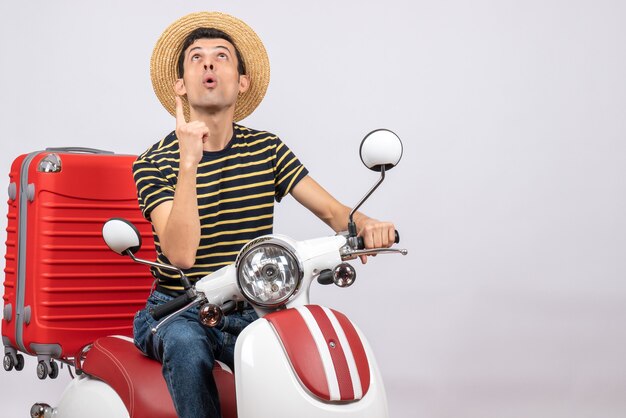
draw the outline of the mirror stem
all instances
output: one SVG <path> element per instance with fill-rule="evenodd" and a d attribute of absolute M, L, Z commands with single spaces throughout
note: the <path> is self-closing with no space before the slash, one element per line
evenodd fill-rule
<path fill-rule="evenodd" d="M 349 215 L 349 222 L 348 226 L 349 236 L 354 237 L 357 235 L 356 226 L 353 220 L 353 215 L 362 205 L 373 193 L 380 185 L 385 179 L 385 166 L 381 164 L 380 168 L 381 176 L 377 183 L 373 187 L 361 200 L 351 211 Z"/>
<path fill-rule="evenodd" d="M 131 251 L 126 251 L 126 255 L 127 253 L 133 261 L 143 264 L 151 266 L 169 270 L 179 273 L 181 277 L 181 281 L 185 290 L 187 291 L 192 288 L 189 280 L 183 272 L 178 268 L 174 266 L 164 265 L 166 264 L 161 264 L 137 258 Z"/>

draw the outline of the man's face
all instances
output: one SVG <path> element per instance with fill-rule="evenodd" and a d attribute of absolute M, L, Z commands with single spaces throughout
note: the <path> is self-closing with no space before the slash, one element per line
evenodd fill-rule
<path fill-rule="evenodd" d="M 183 65 L 184 69 L 184 77 L 176 81 L 175 90 L 178 95 L 186 94 L 190 107 L 194 109 L 215 112 L 234 106 L 239 93 L 247 90 L 249 84 L 247 76 L 238 74 L 238 64 L 234 46 L 229 42 L 223 39 L 199 39 L 190 45 L 185 52 Z"/>

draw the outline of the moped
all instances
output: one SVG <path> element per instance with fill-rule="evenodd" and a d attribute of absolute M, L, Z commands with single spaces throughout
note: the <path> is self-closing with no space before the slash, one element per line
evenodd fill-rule
<path fill-rule="evenodd" d="M 193 285 L 179 268 L 140 259 L 135 256 L 141 245 L 141 238 L 135 227 L 127 221 L 117 218 L 105 222 L 102 234 L 110 249 L 139 263 L 179 273 L 186 292 L 150 312 L 158 322 L 153 333 L 177 315 L 191 308 L 198 308 L 200 322 L 212 328 L 239 303 L 250 303 L 260 318 L 242 330 L 236 342 L 234 372 L 219 361 L 214 369 L 223 417 L 256 418 L 279 417 L 336 417 L 383 418 L 388 416 L 386 396 L 381 375 L 371 348 L 361 331 L 343 314 L 330 308 L 309 304 L 309 290 L 313 282 L 348 287 L 355 281 L 356 271 L 347 261 L 361 256 L 398 253 L 406 256 L 408 250 L 389 248 L 365 248 L 362 238 L 358 236 L 352 216 L 384 180 L 386 171 L 398 164 L 402 154 L 402 143 L 394 133 L 383 128 L 367 134 L 360 146 L 361 159 L 368 168 L 381 173 L 379 180 L 351 211 L 347 231 L 334 236 L 299 241 L 277 234 L 262 236 L 244 245 L 234 263 L 204 277 Z M 76 377 L 70 382 L 56 408 L 39 402 L 30 409 L 32 418 L 111 418 L 176 417 L 161 371 L 161 364 L 144 356 L 127 337 L 108 336 L 98 339 L 86 347 L 75 359 Z"/>

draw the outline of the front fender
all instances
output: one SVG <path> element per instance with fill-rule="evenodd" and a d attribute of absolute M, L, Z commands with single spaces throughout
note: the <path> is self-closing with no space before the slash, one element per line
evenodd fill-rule
<path fill-rule="evenodd" d="M 235 365 L 239 418 L 248 418 L 264 416 L 281 417 L 306 416 L 380 418 L 387 417 L 386 395 L 374 356 L 368 344 L 356 327 L 341 313 L 316 305 L 310 305 L 269 314 L 249 325 L 240 335 L 235 350 Z"/>

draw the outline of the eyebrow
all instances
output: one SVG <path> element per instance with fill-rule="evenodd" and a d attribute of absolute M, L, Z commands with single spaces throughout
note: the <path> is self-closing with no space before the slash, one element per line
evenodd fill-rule
<path fill-rule="evenodd" d="M 214 50 L 217 49 L 224 49 L 230 53 L 232 53 L 228 47 L 221 45 L 219 45 L 212 48 L 210 48 Z M 196 46 L 196 47 L 191 48 L 188 53 L 189 56 L 192 52 L 193 51 L 197 49 L 202 49 L 204 48 L 200 46 Z"/>

